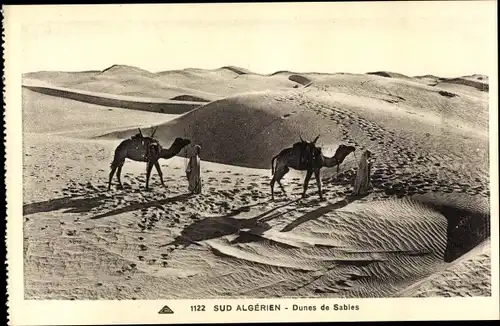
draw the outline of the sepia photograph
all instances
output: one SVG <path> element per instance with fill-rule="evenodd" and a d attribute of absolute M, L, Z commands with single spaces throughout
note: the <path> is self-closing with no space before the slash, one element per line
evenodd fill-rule
<path fill-rule="evenodd" d="M 7 200 L 9 287 L 19 283 L 15 296 L 24 302 L 80 302 L 156 300 L 153 316 L 178 313 L 175 300 L 209 300 L 218 304 L 192 303 L 181 309 L 199 314 L 239 310 L 244 312 L 281 310 L 279 318 L 286 319 L 287 310 L 312 314 L 326 301 L 335 310 L 363 311 L 364 299 L 394 299 L 485 298 L 489 307 L 498 303 L 498 210 L 492 208 L 498 193 L 497 168 L 497 113 L 496 26 L 495 1 L 393 2 L 156 5 L 4 6 L 7 98 L 6 110 L 7 150 L 7 186 L 11 198 Z M 293 303 L 295 299 L 319 299 L 311 304 Z M 237 300 L 227 306 L 224 299 Z"/>

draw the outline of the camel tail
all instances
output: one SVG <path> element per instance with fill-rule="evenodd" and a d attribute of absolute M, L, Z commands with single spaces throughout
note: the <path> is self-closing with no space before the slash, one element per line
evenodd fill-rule
<path fill-rule="evenodd" d="M 121 165 L 122 160 L 123 161 L 121 153 L 122 153 L 125 142 L 121 142 L 115 150 L 113 160 L 110 164 L 110 168 L 113 169 L 114 169 Z"/>
<path fill-rule="evenodd" d="M 273 176 L 275 172 L 274 169 L 274 163 L 276 159 L 279 155 L 279 154 L 275 156 L 274 156 L 271 161 L 272 174 Z"/>
<path fill-rule="evenodd" d="M 117 157 L 116 153 L 113 160 L 110 164 L 110 168 L 113 169 L 117 168 L 119 165 L 118 155 Z"/>

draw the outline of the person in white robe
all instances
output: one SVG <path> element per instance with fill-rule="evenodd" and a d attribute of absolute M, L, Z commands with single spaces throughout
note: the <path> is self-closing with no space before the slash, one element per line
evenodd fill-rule
<path fill-rule="evenodd" d="M 186 169 L 186 175 L 189 183 L 188 190 L 193 194 L 200 194 L 202 189 L 201 184 L 201 164 L 200 166 L 201 161 L 200 156 L 201 150 L 201 146 L 195 144 L 193 152 L 189 159 Z"/>
<path fill-rule="evenodd" d="M 369 150 L 365 150 L 359 162 L 358 167 L 357 173 L 354 182 L 353 192 L 352 194 L 356 196 L 363 196 L 367 195 L 371 187 L 371 168 L 372 164 L 371 159 L 371 153 Z"/>

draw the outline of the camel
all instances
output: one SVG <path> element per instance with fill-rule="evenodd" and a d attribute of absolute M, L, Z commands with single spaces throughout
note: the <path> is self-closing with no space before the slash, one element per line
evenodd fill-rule
<path fill-rule="evenodd" d="M 337 166 L 337 174 L 339 171 L 339 166 L 349 154 L 355 151 L 355 147 L 352 146 L 340 145 L 336 151 L 334 157 L 326 157 L 322 154 L 321 149 L 315 145 L 319 137 L 319 134 L 311 143 L 303 140 L 294 144 L 291 148 L 285 148 L 280 153 L 273 157 L 271 163 L 273 176 L 270 183 L 272 200 L 274 200 L 274 184 L 277 182 L 284 194 L 286 194 L 285 190 L 280 181 L 289 171 L 292 168 L 299 171 L 307 171 L 303 186 L 302 198 L 305 198 L 306 191 L 313 172 L 315 177 L 319 193 L 320 200 L 323 200 L 320 178 L 320 170 L 324 167 L 333 167 Z"/>
<path fill-rule="evenodd" d="M 158 160 L 171 158 L 178 154 L 182 149 L 191 143 L 190 140 L 177 137 L 168 149 L 162 147 L 158 140 L 153 138 L 156 128 L 148 138 L 144 136 L 139 128 L 139 133 L 128 139 L 122 141 L 115 150 L 114 158 L 110 165 L 111 171 L 109 175 L 108 190 L 111 188 L 111 182 L 116 171 L 119 187 L 123 187 L 120 177 L 122 168 L 125 162 L 126 158 L 139 162 L 147 162 L 146 175 L 146 189 L 149 190 L 149 180 L 153 166 L 155 167 L 160 177 L 161 183 L 166 188 L 163 178 L 163 174 Z"/>

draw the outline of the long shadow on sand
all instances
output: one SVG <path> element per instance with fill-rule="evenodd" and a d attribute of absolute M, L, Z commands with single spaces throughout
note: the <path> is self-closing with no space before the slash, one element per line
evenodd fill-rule
<path fill-rule="evenodd" d="M 184 194 L 181 194 L 176 196 L 163 199 L 145 202 L 143 201 L 138 201 L 134 202 L 127 206 L 119 208 L 91 217 L 91 219 L 100 219 L 106 217 L 117 215 L 146 208 L 155 207 L 163 205 L 180 201 L 184 201 L 188 199 L 192 196 L 189 192 Z"/>
<path fill-rule="evenodd" d="M 266 222 L 285 213 L 278 212 L 270 214 L 280 208 L 290 205 L 299 200 L 293 200 L 281 205 L 273 208 L 263 213 L 251 218 L 233 218 L 243 212 L 248 210 L 249 206 L 244 206 L 234 210 L 224 216 L 210 217 L 194 222 L 182 230 L 180 235 L 171 242 L 160 246 L 160 247 L 171 246 L 188 246 L 197 242 L 212 239 L 237 233 L 242 229 L 248 229 L 257 234 L 270 229 L 270 227 Z M 259 205 L 255 203 L 253 206 Z"/>
<path fill-rule="evenodd" d="M 99 206 L 107 197 L 103 195 L 99 195 L 95 197 L 87 197 L 77 196 L 58 198 L 45 201 L 39 202 L 23 205 L 23 215 L 29 215 L 43 212 L 47 212 L 65 209 L 64 213 L 82 213 L 91 211 L 95 207 Z"/>
<path fill-rule="evenodd" d="M 311 220 L 316 219 L 325 214 L 336 209 L 340 209 L 353 202 L 360 199 L 366 196 L 354 196 L 350 195 L 342 200 L 319 208 L 309 212 L 301 216 L 295 220 L 284 227 L 280 232 L 288 232 L 292 230 L 303 223 Z"/>

